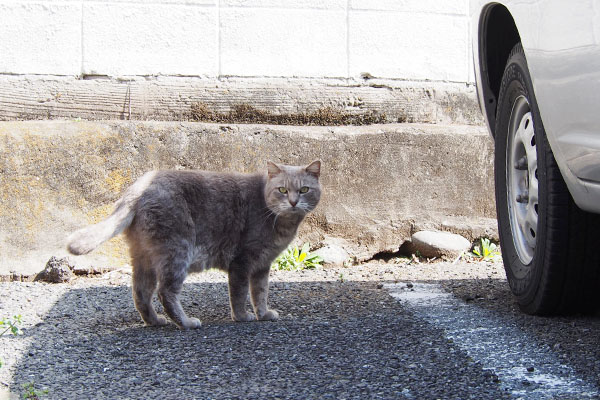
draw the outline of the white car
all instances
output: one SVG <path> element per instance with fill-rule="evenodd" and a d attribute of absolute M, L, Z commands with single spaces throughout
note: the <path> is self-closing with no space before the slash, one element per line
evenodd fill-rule
<path fill-rule="evenodd" d="M 509 284 L 523 311 L 531 314 L 546 315 L 596 311 L 600 304 L 600 161 L 600 1 L 568 0 L 470 1 L 476 83 L 481 108 L 495 142 L 495 190 L 499 233 L 504 264 Z"/>

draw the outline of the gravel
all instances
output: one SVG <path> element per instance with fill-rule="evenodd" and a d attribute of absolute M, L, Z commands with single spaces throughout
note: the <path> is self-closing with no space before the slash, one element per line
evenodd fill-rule
<path fill-rule="evenodd" d="M 524 316 L 518 312 L 505 281 L 501 263 L 465 262 L 444 262 L 422 263 L 392 262 L 298 272 L 272 271 L 270 305 L 282 312 L 278 322 L 233 323 L 229 318 L 226 276 L 216 270 L 190 276 L 183 289 L 182 303 L 189 315 L 200 318 L 204 324 L 199 330 L 179 331 L 172 325 L 161 328 L 144 328 L 133 304 L 130 291 L 130 275 L 127 270 L 116 271 L 93 278 L 77 278 L 69 283 L 50 284 L 35 282 L 0 283 L 0 318 L 21 313 L 24 322 L 21 336 L 0 336 L 0 358 L 5 364 L 0 370 L 0 387 L 17 399 L 24 383 L 33 382 L 37 390 L 48 390 L 47 398 L 67 399 L 92 398 L 130 399 L 145 398 L 251 399 L 286 398 L 384 399 L 395 398 L 493 399 L 510 398 L 500 387 L 496 375 L 484 369 L 444 335 L 442 330 L 420 318 L 389 295 L 383 283 L 406 282 L 436 282 L 467 303 L 494 310 L 538 337 L 542 344 L 550 346 L 577 370 L 594 376 L 597 384 L 600 373 L 599 318 L 542 319 Z"/>

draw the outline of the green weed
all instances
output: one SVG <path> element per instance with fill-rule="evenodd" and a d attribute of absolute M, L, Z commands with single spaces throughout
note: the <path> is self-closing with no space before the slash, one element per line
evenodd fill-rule
<path fill-rule="evenodd" d="M 4 318 L 0 319 L 0 337 L 9 332 L 13 335 L 16 336 L 22 333 L 18 325 L 22 325 L 22 315 L 16 315 L 11 318 Z M 21 397 L 24 399 L 39 400 L 42 396 L 47 394 L 49 390 L 36 390 L 34 382 L 30 382 L 22 385 L 24 391 Z M 0 367 L 2 367 L 2 362 L 0 359 Z"/>
<path fill-rule="evenodd" d="M 475 257 L 483 261 L 496 261 L 500 259 L 501 254 L 499 249 L 497 245 L 493 243 L 487 238 L 481 238 L 480 245 L 475 246 L 472 252 Z"/>
<path fill-rule="evenodd" d="M 0 319 L 0 337 L 10 331 L 13 335 L 17 335 L 21 332 L 18 325 L 22 324 L 22 319 L 21 315 L 17 315 L 12 317 L 12 319 L 6 319 L 4 318 Z"/>
<path fill-rule="evenodd" d="M 17 315 L 10 319 L 6 319 L 4 318 L 0 319 L 0 337 L 10 331 L 10 333 L 16 336 L 21 332 L 18 326 L 22 323 L 22 319 L 21 315 Z M 0 358 L 0 368 L 2 367 L 3 363 Z"/>
<path fill-rule="evenodd" d="M 48 390 L 39 390 L 35 389 L 35 385 L 33 381 L 22 385 L 24 391 L 22 394 L 22 398 L 25 399 L 34 400 L 38 400 L 43 396 L 47 394 L 48 394 Z"/>
<path fill-rule="evenodd" d="M 321 265 L 322 261 L 323 261 L 321 257 L 315 254 L 311 254 L 309 251 L 309 244 L 305 243 L 300 250 L 297 246 L 291 246 L 275 259 L 271 267 L 272 269 L 279 270 L 297 271 L 307 269 L 313 269 Z"/>

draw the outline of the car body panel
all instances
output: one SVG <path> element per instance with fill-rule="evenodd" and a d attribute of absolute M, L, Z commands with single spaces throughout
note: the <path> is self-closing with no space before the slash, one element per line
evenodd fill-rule
<path fill-rule="evenodd" d="M 582 0 L 567 1 L 561 0 L 514 0 L 502 1 L 470 0 L 476 84 L 480 103 L 490 131 L 493 135 L 493 111 L 496 105 L 492 101 L 486 81 L 486 66 L 481 62 L 480 52 L 483 45 L 480 34 L 485 28 L 486 15 L 494 6 L 503 5 L 514 19 L 527 60 L 540 113 L 549 142 L 564 179 L 576 204 L 587 211 L 600 212 L 600 100 L 600 1 Z"/>

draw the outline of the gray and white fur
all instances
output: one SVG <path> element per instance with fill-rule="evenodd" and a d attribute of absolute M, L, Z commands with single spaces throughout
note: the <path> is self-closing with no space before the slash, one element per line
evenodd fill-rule
<path fill-rule="evenodd" d="M 152 297 L 156 291 L 167 315 L 182 329 L 197 328 L 201 325 L 200 320 L 186 316 L 178 298 L 187 274 L 216 267 L 228 273 L 231 316 L 234 321 L 277 320 L 278 312 L 267 307 L 269 269 L 271 263 L 292 241 L 303 218 L 317 206 L 321 193 L 319 181 L 321 162 L 316 161 L 307 166 L 288 166 L 268 162 L 266 174 L 243 174 L 200 171 L 154 171 L 145 174 L 129 187 L 118 201 L 112 214 L 100 223 L 83 228 L 69 235 L 67 248 L 73 255 L 87 254 L 106 241 L 122 232 L 126 235 L 133 266 L 133 299 L 136 307 L 146 325 L 167 325 L 166 318 L 157 314 L 152 304 Z M 245 309 L 249 291 L 254 315 Z"/>

